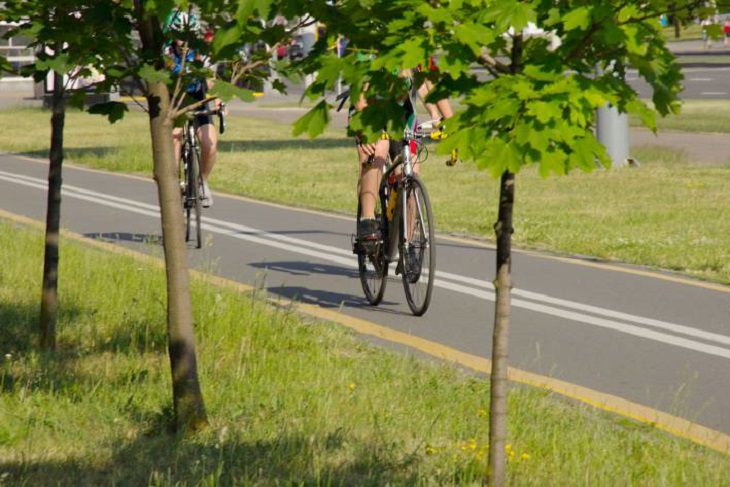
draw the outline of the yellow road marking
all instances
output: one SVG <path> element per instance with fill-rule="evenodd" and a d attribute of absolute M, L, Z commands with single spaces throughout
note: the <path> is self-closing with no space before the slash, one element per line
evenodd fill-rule
<path fill-rule="evenodd" d="M 550 255 L 531 250 L 513 248 L 513 251 L 534 257 L 603 270 L 640 276 L 726 293 L 730 293 L 730 287 L 723 284 L 701 281 L 679 276 L 674 276 L 648 270 L 636 269 L 608 263 L 592 262 L 573 257 Z M 312 209 L 292 207 L 284 204 L 265 201 L 238 195 L 229 194 L 220 192 L 221 196 L 240 201 L 264 205 L 271 207 L 348 221 L 352 221 L 354 217 Z M 475 239 L 439 234 L 439 239 L 492 250 L 496 248 L 494 244 Z M 72 163 L 64 163 L 78 170 L 111 175 L 115 175 L 132 179 L 154 182 L 151 178 L 133 174 L 113 172 L 80 166 Z M 47 165 L 48 161 L 15 154 L 4 153 L 20 159 Z"/>
<path fill-rule="evenodd" d="M 615 396 L 549 377 L 509 367 L 508 376 L 511 381 L 539 388 L 553 392 L 605 411 L 617 414 L 651 426 L 725 454 L 730 454 L 730 435 L 706 427 L 679 417 Z M 407 346 L 436 358 L 484 373 L 491 372 L 491 360 L 466 353 L 436 342 L 402 332 L 365 320 L 353 317 L 340 312 L 283 298 L 269 298 L 273 304 L 288 306 L 303 314 L 342 325 L 360 334 Z M 90 239 L 74 232 L 62 230 L 64 238 L 80 242 L 85 245 L 99 248 L 113 253 L 130 257 L 142 262 L 160 267 L 164 266 L 163 259 L 106 242 Z M 253 286 L 195 270 L 189 270 L 192 276 L 212 284 L 244 292 L 255 291 Z M 19 215 L 0 209 L 0 218 L 45 230 L 43 222 Z"/>

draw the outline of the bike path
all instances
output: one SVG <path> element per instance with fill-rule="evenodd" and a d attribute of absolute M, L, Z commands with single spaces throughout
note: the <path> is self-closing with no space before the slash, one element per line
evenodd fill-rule
<path fill-rule="evenodd" d="M 637 268 L 608 269 L 582 261 L 574 262 L 529 252 L 515 252 L 513 267 L 514 293 L 510 342 L 510 361 L 513 366 L 614 395 L 729 433 L 730 423 L 726 405 L 730 399 L 730 378 L 726 372 L 730 355 L 730 292 L 723 286 L 687 284 L 671 275 L 656 277 Z M 271 205 L 217 194 L 215 206 L 204 213 L 206 244 L 202 250 L 189 249 L 192 265 L 236 281 L 265 286 L 269 293 L 333 309 L 478 356 L 489 357 L 494 295 L 489 283 L 494 275 L 494 251 L 477 244 L 438 237 L 437 256 L 437 281 L 430 310 L 423 318 L 410 315 L 399 279 L 390 279 L 383 304 L 376 308 L 368 306 L 362 296 L 353 255 L 349 251 L 352 219 Z M 72 231 L 160 255 L 156 188 L 151 180 L 65 167 L 62 225 Z M 47 165 L 0 154 L 0 209 L 39 220 L 44 220 Z"/>

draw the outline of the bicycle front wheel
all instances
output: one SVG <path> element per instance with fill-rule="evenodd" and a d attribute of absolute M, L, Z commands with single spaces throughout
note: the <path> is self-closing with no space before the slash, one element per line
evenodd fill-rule
<path fill-rule="evenodd" d="M 388 266 L 381 238 L 381 241 L 368 248 L 360 247 L 357 252 L 358 262 L 358 273 L 365 296 L 368 303 L 374 306 L 379 304 L 382 300 L 387 282 Z M 382 219 L 382 212 L 380 206 L 376 206 L 376 218 Z M 360 206 L 358 203 L 357 221 L 359 222 L 361 214 Z"/>
<path fill-rule="evenodd" d="M 190 235 L 193 217 L 194 217 L 196 242 L 196 248 L 200 249 L 202 245 L 201 212 L 202 213 L 201 191 L 200 187 L 201 185 L 199 172 L 200 168 L 199 161 L 199 153 L 193 149 L 188 154 L 189 159 L 186 185 L 187 189 L 186 199 L 187 199 L 186 241 L 190 241 Z"/>
<path fill-rule="evenodd" d="M 430 304 L 435 273 L 435 264 L 436 254 L 432 212 L 426 188 L 420 179 L 415 175 L 407 180 L 402 190 L 401 209 L 405 217 L 401 219 L 401 235 L 400 258 L 402 273 L 402 280 L 409 307 L 414 315 L 421 316 L 426 312 Z"/>

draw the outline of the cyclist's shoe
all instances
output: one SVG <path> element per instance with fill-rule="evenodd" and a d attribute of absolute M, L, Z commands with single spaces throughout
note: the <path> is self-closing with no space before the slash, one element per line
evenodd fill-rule
<path fill-rule="evenodd" d="M 204 180 L 202 184 L 201 203 L 204 208 L 210 208 L 213 204 L 213 197 L 209 187 L 207 181 Z"/>
<path fill-rule="evenodd" d="M 450 158 L 446 160 L 446 165 L 450 167 L 451 167 L 457 164 L 458 160 L 458 151 L 457 149 L 453 149 L 450 154 Z"/>
<path fill-rule="evenodd" d="M 378 219 L 359 219 L 357 227 L 357 238 L 356 247 L 367 253 L 373 253 L 380 239 L 380 225 Z"/>

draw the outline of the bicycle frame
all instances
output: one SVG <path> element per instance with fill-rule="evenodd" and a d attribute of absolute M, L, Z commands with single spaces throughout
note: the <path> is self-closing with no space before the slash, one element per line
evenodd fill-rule
<path fill-rule="evenodd" d="M 414 129 L 408 128 L 404 131 L 403 144 L 400 156 L 384 168 L 383 180 L 389 181 L 393 174 L 398 183 L 398 192 L 392 219 L 388 221 L 384 243 L 386 247 L 385 252 L 388 261 L 395 261 L 400 239 L 407 246 L 410 235 L 407 220 L 401 218 L 408 215 L 408 202 L 406 198 L 401 198 L 401 194 L 406 194 L 400 189 L 407 187 L 408 182 L 415 173 L 415 165 L 418 161 L 419 147 L 423 139 L 429 135 L 426 131 L 421 130 L 417 124 Z M 425 226 L 420 212 L 418 226 L 423 230 Z M 390 184 L 385 183 L 390 192 L 394 190 Z M 387 201 L 382 201 L 383 208 L 387 207 Z M 420 205 L 420 201 L 416 200 L 415 204 Z M 400 173 L 396 172 L 400 169 Z"/>

